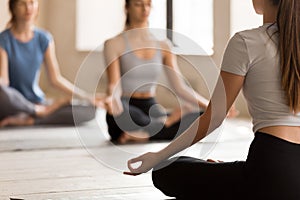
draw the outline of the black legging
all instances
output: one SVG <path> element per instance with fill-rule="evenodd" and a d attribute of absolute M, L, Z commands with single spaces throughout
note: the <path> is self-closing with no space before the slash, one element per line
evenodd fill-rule
<path fill-rule="evenodd" d="M 72 125 L 76 124 L 77 125 L 87 121 L 92 120 L 95 116 L 95 110 L 96 110 L 94 106 L 90 104 L 86 104 L 68 105 L 64 106 L 48 116 L 40 118 L 35 116 L 35 104 L 27 100 L 20 92 L 13 88 L 2 85 L 0 85 L 0 120 L 1 120 L 7 117 L 15 115 L 20 113 L 24 113 L 35 118 L 35 125 Z"/>
<path fill-rule="evenodd" d="M 250 147 L 248 156 L 246 162 L 235 162 L 213 163 L 190 157 L 181 157 L 168 160 L 170 164 L 164 168 L 156 170 L 154 169 L 152 173 L 153 182 L 155 186 L 168 196 L 177 197 L 177 199 L 242 199 L 265 200 L 300 200 L 300 145 L 288 142 L 279 138 L 264 133 L 256 132 L 255 138 Z"/>
<path fill-rule="evenodd" d="M 107 123 L 108 127 L 108 132 L 110 135 L 112 141 L 116 141 L 121 135 L 125 131 L 133 131 L 142 129 L 150 134 L 150 140 L 171 140 L 177 135 L 181 134 L 185 130 L 203 113 L 201 112 L 196 112 L 190 113 L 182 117 L 182 119 L 169 127 L 165 127 L 163 122 L 159 118 L 167 115 L 167 113 L 163 113 L 159 107 L 159 105 L 154 98 L 141 99 L 131 98 L 122 98 L 122 102 L 124 110 L 120 116 L 115 117 L 107 113 L 106 118 Z"/>

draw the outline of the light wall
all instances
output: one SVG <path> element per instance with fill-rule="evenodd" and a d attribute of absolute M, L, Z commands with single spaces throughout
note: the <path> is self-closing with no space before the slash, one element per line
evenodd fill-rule
<path fill-rule="evenodd" d="M 9 20 L 9 15 L 7 2 L 9 1 L 5 0 L 0 0 L 0 30 L 3 30 L 6 26 L 6 25 Z"/>
<path fill-rule="evenodd" d="M 74 81 L 82 63 L 89 54 L 88 52 L 80 52 L 76 51 L 76 1 L 74 0 L 42 0 L 40 3 L 39 26 L 50 31 L 54 37 L 56 46 L 56 52 L 62 74 L 71 81 Z M 232 31 L 231 24 L 231 0 L 215 0 L 214 7 L 215 16 L 214 17 L 214 55 L 210 58 L 215 62 L 216 66 L 220 66 L 223 52 Z M 180 59 L 178 61 L 183 74 L 187 76 L 196 90 L 203 91 L 208 98 L 208 93 L 204 82 L 198 77 L 194 75 L 191 71 L 187 70 L 186 62 Z M 95 53 L 89 57 L 97 63 L 88 67 L 89 73 L 81 84 L 84 89 L 89 89 L 90 81 L 98 76 L 98 74 L 92 73 L 99 71 L 99 65 L 97 64 L 103 62 L 101 53 L 99 51 L 99 56 Z M 7 0 L 0 0 L 0 16 L 1 21 L 0 25 L 2 29 L 8 18 L 5 7 L 7 3 Z M 53 95 L 57 95 L 57 91 L 50 87 L 44 73 L 42 73 L 41 80 L 41 85 L 48 94 Z M 204 66 L 207 62 L 208 58 L 196 56 L 187 56 L 187 59 L 195 60 L 197 67 L 211 67 L 209 66 Z M 237 102 L 237 106 L 240 111 L 242 116 L 248 116 L 244 103 L 243 98 L 239 97 Z M 100 90 L 105 91 L 105 77 L 100 84 Z M 165 100 L 165 98 L 159 97 L 159 98 L 164 104 L 168 104 L 170 102 Z M 102 28 L 105 32 L 105 27 Z"/>
<path fill-rule="evenodd" d="M 243 1 L 239 0 L 231 0 L 231 7 L 230 5 L 231 13 L 230 21 L 231 27 L 231 35 L 232 35 L 237 32 L 240 31 L 257 27 L 261 25 L 263 21 L 262 15 L 258 15 L 256 14 L 252 4 L 252 1 L 250 0 Z"/>

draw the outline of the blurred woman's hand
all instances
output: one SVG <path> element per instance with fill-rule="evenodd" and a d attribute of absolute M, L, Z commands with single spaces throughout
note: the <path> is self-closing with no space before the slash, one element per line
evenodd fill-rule
<path fill-rule="evenodd" d="M 105 103 L 105 107 L 107 111 L 110 115 L 117 116 L 121 115 L 124 109 L 123 108 L 123 107 L 120 97 L 108 96 L 107 98 L 106 96 Z"/>
<path fill-rule="evenodd" d="M 94 98 L 93 97 L 91 101 L 93 105 L 99 108 L 107 109 L 106 108 L 105 103 L 106 98 L 106 94 L 98 93 L 97 92 Z"/>
<path fill-rule="evenodd" d="M 240 111 L 236 109 L 235 105 L 233 105 L 228 112 L 227 117 L 228 118 L 234 118 L 238 116 L 240 112 L 238 112 Z"/>
<path fill-rule="evenodd" d="M 129 175 L 137 175 L 148 172 L 150 170 L 162 161 L 162 160 L 158 154 L 158 153 L 149 152 L 140 156 L 129 160 L 127 164 L 130 171 L 131 172 L 124 172 L 124 174 Z M 132 166 L 136 164 L 141 164 L 137 167 L 134 167 Z"/>

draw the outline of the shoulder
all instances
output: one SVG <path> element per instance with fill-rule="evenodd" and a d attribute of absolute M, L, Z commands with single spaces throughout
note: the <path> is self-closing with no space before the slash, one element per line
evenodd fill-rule
<path fill-rule="evenodd" d="M 4 30 L 4 31 L 0 33 L 0 48 L 2 47 L 4 49 L 6 48 L 8 43 L 9 43 L 10 39 L 9 33 L 9 29 L 8 29 Z"/>
<path fill-rule="evenodd" d="M 164 58 L 169 57 L 173 55 L 172 50 L 173 46 L 172 42 L 168 39 L 163 39 L 165 40 L 159 40 L 159 43 L 162 54 Z"/>
<path fill-rule="evenodd" d="M 35 28 L 35 30 L 34 30 L 37 38 L 38 37 L 41 41 L 46 42 L 44 41 L 48 42 L 52 41 L 53 37 L 51 33 L 46 30 L 39 28 Z"/>
<path fill-rule="evenodd" d="M 260 36 L 259 36 L 258 32 L 259 28 L 254 28 L 256 29 L 251 29 L 238 32 L 233 35 L 228 42 L 227 46 L 227 50 L 233 50 L 242 51 L 246 50 L 249 44 L 254 42 L 258 41 Z"/>
<path fill-rule="evenodd" d="M 0 40 L 5 41 L 7 41 L 9 38 L 9 29 L 7 29 L 3 31 L 0 33 Z"/>
<path fill-rule="evenodd" d="M 238 32 L 233 35 L 229 41 L 224 52 L 221 67 L 222 71 L 224 71 L 239 75 L 245 76 L 247 73 L 249 68 L 249 64 L 250 62 L 248 48 L 245 42 L 245 40 L 244 33 L 248 31 L 241 31 L 243 32 Z"/>
<path fill-rule="evenodd" d="M 266 24 L 255 28 L 246 30 L 238 32 L 230 39 L 233 40 L 242 40 L 246 43 L 259 42 L 265 42 L 266 39 L 270 39 L 268 38 L 275 33 L 277 29 L 277 26 L 273 24 Z"/>
<path fill-rule="evenodd" d="M 35 28 L 34 30 L 35 34 L 35 39 L 38 41 L 42 52 L 45 53 L 49 46 L 49 45 L 53 40 L 52 35 L 47 31 L 39 28 Z"/>
<path fill-rule="evenodd" d="M 162 53 L 163 59 L 173 59 L 175 55 L 172 51 L 174 46 L 173 47 L 173 43 L 168 39 L 163 39 L 165 40 L 161 40 L 159 41 L 161 53 Z"/>
<path fill-rule="evenodd" d="M 163 39 L 165 40 L 161 40 L 159 41 L 160 47 L 163 49 L 161 50 L 167 51 L 171 51 L 173 47 L 173 46 L 172 42 L 168 39 Z"/>
<path fill-rule="evenodd" d="M 248 53 L 250 57 L 250 60 L 252 60 L 256 57 L 260 55 L 267 48 L 274 48 L 274 45 L 276 45 L 277 36 L 276 31 L 276 27 L 278 26 L 274 26 L 271 24 L 267 24 L 256 28 L 242 31 L 235 33 L 233 37 L 229 40 L 227 47 L 230 50 L 239 51 L 243 51 Z"/>
<path fill-rule="evenodd" d="M 112 45 L 117 44 L 124 41 L 123 32 L 119 34 L 106 40 L 104 43 L 104 45 Z"/>
<path fill-rule="evenodd" d="M 124 39 L 123 32 L 111 38 L 107 39 L 104 43 L 104 51 L 112 53 L 114 52 L 115 53 L 121 53 L 125 48 L 124 49 L 125 45 Z"/>
<path fill-rule="evenodd" d="M 9 29 L 6 29 L 0 33 L 0 38 L 7 37 L 8 37 L 9 33 Z"/>
<path fill-rule="evenodd" d="M 229 48 L 239 49 L 243 46 L 245 46 L 245 38 L 243 34 L 243 32 L 238 32 L 236 33 L 232 36 L 228 42 L 227 46 L 227 50 Z"/>

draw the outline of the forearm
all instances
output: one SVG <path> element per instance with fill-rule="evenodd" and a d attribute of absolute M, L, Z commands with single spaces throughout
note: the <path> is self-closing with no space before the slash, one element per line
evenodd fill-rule
<path fill-rule="evenodd" d="M 194 140 L 197 134 L 197 129 L 196 131 L 199 121 L 199 119 L 197 119 L 191 126 L 191 127 L 180 136 L 177 138 L 171 143 L 166 147 L 157 153 L 159 154 L 160 160 L 165 160 L 169 158 L 187 148 L 191 146 L 198 141 Z M 198 138 L 202 138 L 205 136 L 202 136 Z"/>
<path fill-rule="evenodd" d="M 79 88 L 74 85 L 69 81 L 66 79 L 62 77 L 60 77 L 53 81 L 52 82 L 52 83 L 55 87 L 59 89 L 65 93 L 72 96 L 74 95 L 80 98 L 85 99 L 89 99 L 89 101 L 92 97 L 92 94 L 90 94 L 83 90 Z"/>
<path fill-rule="evenodd" d="M 194 105 L 196 105 L 200 107 L 201 108 L 206 109 L 208 105 L 209 101 L 198 93 L 189 87 L 187 86 L 182 86 L 182 88 L 176 90 L 180 97 L 186 101 Z"/>
<path fill-rule="evenodd" d="M 223 121 L 225 115 L 214 121 L 211 121 L 212 115 L 211 106 L 208 106 L 208 107 L 205 113 L 200 117 L 181 135 L 172 142 L 166 147 L 160 151 L 159 150 L 158 154 L 162 161 L 163 160 L 167 159 L 176 154 L 189 147 L 198 142 L 204 138 L 211 133 L 221 125 Z"/>
<path fill-rule="evenodd" d="M 225 118 L 227 113 L 229 109 L 232 105 L 242 86 L 244 81 L 244 77 L 242 76 L 232 74 L 225 72 L 221 72 L 221 76 L 219 78 L 209 104 L 205 112 L 182 134 L 173 141 L 166 147 L 158 152 L 154 153 L 149 152 L 138 157 L 132 159 L 128 161 L 128 167 L 132 173 L 137 174 L 146 172 L 156 166 L 163 161 L 191 146 L 199 141 L 211 133 L 220 126 Z M 141 166 L 137 168 L 132 167 L 132 163 L 133 164 L 138 162 L 142 162 Z"/>
<path fill-rule="evenodd" d="M 9 86 L 9 76 L 8 63 L 8 59 L 7 54 L 0 46 L 0 84 L 3 85 Z"/>
<path fill-rule="evenodd" d="M 122 91 L 121 87 L 117 84 L 111 83 L 109 83 L 107 89 L 106 94 L 107 92 L 107 96 L 114 96 L 112 95 L 120 97 L 122 96 Z"/>

